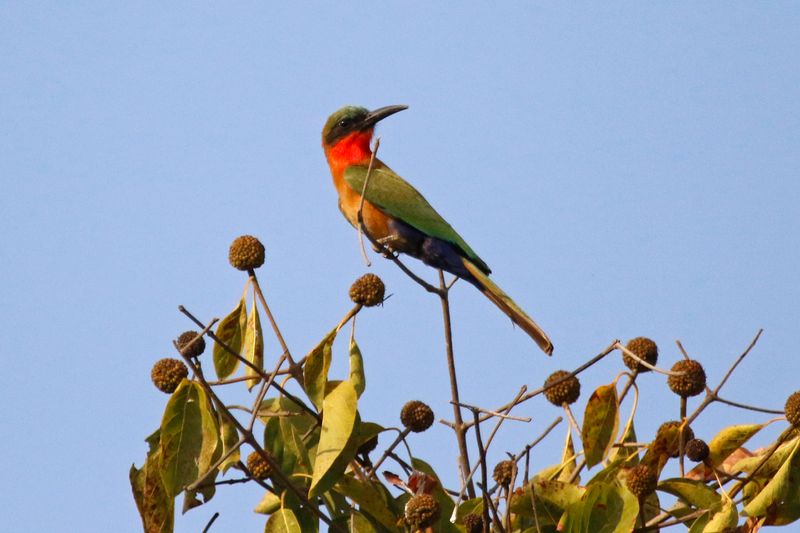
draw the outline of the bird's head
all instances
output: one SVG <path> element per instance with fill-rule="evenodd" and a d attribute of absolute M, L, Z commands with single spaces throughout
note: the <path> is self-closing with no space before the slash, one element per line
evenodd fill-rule
<path fill-rule="evenodd" d="M 322 131 L 322 144 L 327 150 L 342 140 L 354 134 L 362 134 L 369 143 L 375 124 L 382 119 L 408 108 L 404 105 L 393 105 L 379 108 L 373 111 L 357 106 L 346 106 L 338 110 L 329 117 Z"/>

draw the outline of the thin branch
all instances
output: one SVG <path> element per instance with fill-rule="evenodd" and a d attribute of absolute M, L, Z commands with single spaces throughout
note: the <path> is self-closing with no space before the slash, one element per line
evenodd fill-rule
<path fill-rule="evenodd" d="M 524 454 L 528 454 L 530 450 L 540 443 L 555 427 L 563 421 L 563 418 L 559 416 L 555 419 L 551 423 L 536 439 L 526 446 L 521 453 L 517 455 L 518 459 Z"/>
<path fill-rule="evenodd" d="M 651 364 L 638 356 L 622 344 L 618 342 L 615 347 L 621 351 L 626 355 L 636 360 L 643 366 L 657 373 L 669 376 L 681 376 L 685 374 L 685 372 L 678 372 L 659 368 Z"/>
<path fill-rule="evenodd" d="M 256 373 L 262 378 L 266 380 L 270 379 L 270 374 L 268 374 L 235 351 L 226 343 L 209 330 L 210 326 L 206 326 L 182 305 L 179 305 L 178 309 L 182 313 L 197 325 L 207 331 L 207 335 L 218 344 L 227 352 Z M 284 388 L 273 381 L 271 386 L 276 389 L 299 407 L 311 415 L 317 420 L 320 420 L 319 415 L 298 398 L 285 390 Z"/>
<path fill-rule="evenodd" d="M 376 155 L 380 145 L 380 137 L 376 137 L 367 170 L 361 193 L 359 205 L 357 213 L 358 227 L 358 240 L 361 253 L 367 267 L 371 266 L 363 241 L 364 226 L 363 221 L 363 210 L 366 192 L 373 168 Z"/>
<path fill-rule="evenodd" d="M 579 436 L 581 435 L 581 429 L 576 420 L 569 405 L 565 401 L 562 406 L 567 416 L 569 423 Z"/>
<path fill-rule="evenodd" d="M 746 404 L 740 403 L 725 399 L 721 397 L 717 396 L 716 401 L 735 407 L 748 410 L 770 414 L 775 414 L 780 415 L 784 414 L 784 410 L 778 410 L 763 408 Z"/>
<path fill-rule="evenodd" d="M 722 387 L 727 381 L 735 369 L 741 362 L 749 353 L 756 344 L 760 337 L 763 332 L 763 328 L 760 328 L 757 333 L 751 342 L 745 350 L 737 359 L 732 365 L 727 372 L 723 378 L 720 383 L 714 391 L 715 395 L 717 394 Z"/>
<path fill-rule="evenodd" d="M 466 439 L 466 431 L 461 412 L 457 378 L 454 355 L 449 299 L 443 270 L 439 269 L 440 293 L 439 293 L 442 310 L 445 340 L 445 350 L 450 383 L 451 399 L 453 406 L 455 431 L 459 452 L 459 461 L 462 477 L 467 477 L 470 470 L 469 454 Z M 467 492 L 470 498 L 475 498 L 475 492 L 471 479 L 467 479 Z"/>
<path fill-rule="evenodd" d="M 220 513 L 216 511 L 202 531 L 202 533 L 207 533 L 210 529 L 212 525 L 215 521 L 220 515 Z"/>
<path fill-rule="evenodd" d="M 302 376 L 302 369 L 293 359 L 290 351 L 284 339 L 264 296 L 257 277 L 254 270 L 250 269 L 248 272 L 253 283 L 255 292 L 268 318 L 274 333 L 289 364 L 290 372 L 297 382 L 301 389 L 304 389 L 304 384 Z"/>
<path fill-rule="evenodd" d="M 489 525 L 489 497 L 487 493 L 488 479 L 488 475 L 485 452 L 484 446 L 481 438 L 479 418 L 479 411 L 476 409 L 472 409 L 474 420 L 475 433 L 476 441 L 480 458 L 479 461 L 481 472 L 481 491 L 483 503 L 483 521 L 485 525 Z M 456 512 L 457 507 L 453 509 Z"/>
<path fill-rule="evenodd" d="M 283 473 L 279 465 L 269 452 L 265 450 L 251 432 L 246 429 L 230 412 L 211 387 L 206 381 L 201 370 L 191 358 L 179 351 L 181 356 L 197 378 L 199 383 L 217 407 L 221 415 L 229 420 L 237 429 L 242 439 L 246 441 L 269 465 L 274 477 L 290 491 L 305 505 L 334 531 L 341 531 L 340 527 L 336 524 L 315 505 L 309 499 L 306 493 L 295 485 L 287 475 Z"/>
<path fill-rule="evenodd" d="M 546 390 L 568 380 L 573 376 L 577 375 L 598 362 L 616 349 L 619 341 L 615 340 L 601 352 L 585 363 L 581 365 L 573 371 L 567 374 L 560 379 L 550 384 L 546 387 L 542 387 L 530 392 L 495 410 L 497 412 L 503 412 L 536 396 L 541 394 Z M 481 422 L 491 417 L 491 415 L 482 415 L 480 419 Z M 471 427 L 474 422 L 468 422 L 466 427 Z"/>
<path fill-rule="evenodd" d="M 379 459 L 369 470 L 367 473 L 367 477 L 372 477 L 381 465 L 389 455 L 400 443 L 404 441 L 406 436 L 410 433 L 411 429 L 406 427 L 401 431 L 399 433 L 395 440 L 384 452 Z"/>
<path fill-rule="evenodd" d="M 686 424 L 689 425 L 712 403 L 719 400 L 719 392 L 730 377 L 735 369 L 750 352 L 761 336 L 763 329 L 759 329 L 757 333 L 746 349 L 739 356 L 730 367 L 723 378 L 715 389 L 711 390 L 707 390 L 706 395 L 701 403 L 687 419 Z"/>
<path fill-rule="evenodd" d="M 496 417 L 523 422 L 531 422 L 532 418 L 528 417 L 520 417 L 508 415 L 501 413 L 485 409 L 478 406 L 475 406 L 461 402 L 455 402 L 451 401 L 450 403 L 462 407 L 466 408 L 474 412 L 485 413 L 491 415 L 491 417 Z"/>

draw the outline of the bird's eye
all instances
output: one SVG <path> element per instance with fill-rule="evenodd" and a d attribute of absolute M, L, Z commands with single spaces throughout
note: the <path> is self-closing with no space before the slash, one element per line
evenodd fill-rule
<path fill-rule="evenodd" d="M 350 126 L 352 121 L 348 118 L 347 118 L 340 120 L 338 124 L 341 128 L 346 128 Z"/>

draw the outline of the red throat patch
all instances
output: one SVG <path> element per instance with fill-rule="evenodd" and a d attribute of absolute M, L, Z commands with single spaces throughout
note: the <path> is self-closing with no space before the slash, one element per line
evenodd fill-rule
<path fill-rule="evenodd" d="M 359 131 L 351 133 L 341 139 L 327 151 L 327 156 L 331 167 L 343 167 L 368 161 L 372 153 L 369 145 L 372 138 L 373 132 L 372 128 L 364 131 Z"/>

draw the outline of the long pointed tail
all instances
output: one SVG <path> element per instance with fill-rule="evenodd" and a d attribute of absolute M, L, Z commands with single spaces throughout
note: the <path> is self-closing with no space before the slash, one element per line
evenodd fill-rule
<path fill-rule="evenodd" d="M 553 350 L 553 344 L 545 333 L 514 301 L 481 270 L 468 260 L 464 258 L 463 262 L 465 267 L 476 280 L 475 284 L 484 295 L 530 336 L 547 355 L 551 355 Z"/>

